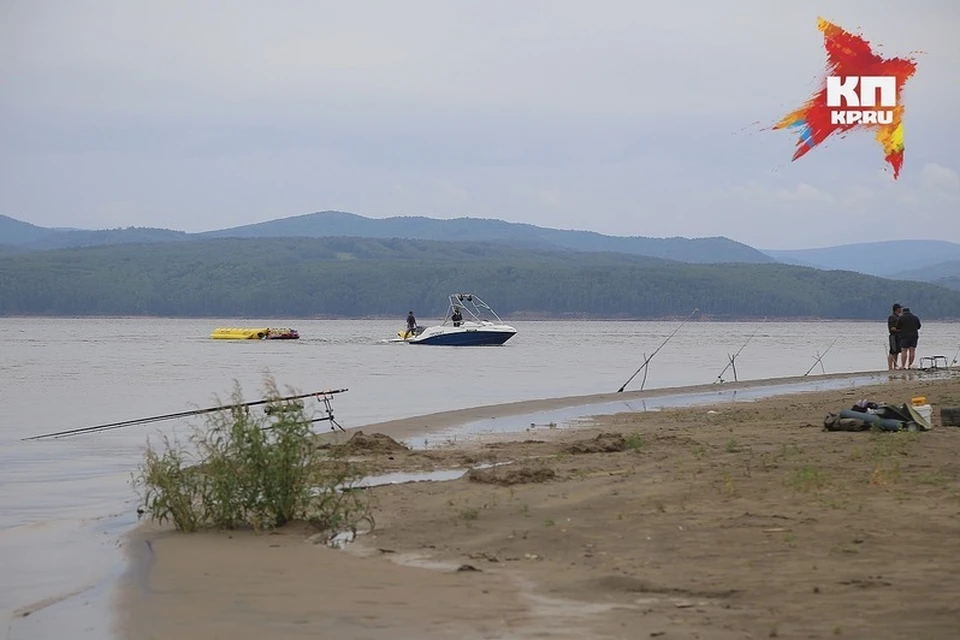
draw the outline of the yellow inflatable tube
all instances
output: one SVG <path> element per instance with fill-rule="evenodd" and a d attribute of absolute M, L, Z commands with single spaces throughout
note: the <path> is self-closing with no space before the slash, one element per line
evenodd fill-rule
<path fill-rule="evenodd" d="M 237 340 L 250 339 L 254 340 L 263 339 L 268 335 L 269 328 L 216 328 L 210 336 L 213 339 L 230 339 Z"/>

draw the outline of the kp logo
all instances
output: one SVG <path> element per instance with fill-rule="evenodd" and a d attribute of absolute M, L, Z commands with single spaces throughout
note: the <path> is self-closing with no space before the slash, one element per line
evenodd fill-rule
<path fill-rule="evenodd" d="M 902 122 L 904 110 L 901 100 L 901 93 L 906 82 L 916 72 L 916 64 L 914 60 L 900 58 L 884 59 L 871 50 L 870 42 L 818 17 L 818 27 L 824 34 L 824 42 L 828 59 L 827 71 L 821 90 L 802 106 L 784 118 L 773 129 L 798 129 L 799 138 L 793 160 L 801 157 L 835 133 L 842 134 L 858 127 L 874 130 L 877 141 L 882 145 L 886 161 L 892 166 L 894 179 L 898 178 L 903 163 L 904 141 Z"/>
<path fill-rule="evenodd" d="M 831 125 L 858 124 L 856 123 L 892 125 L 893 121 L 894 109 L 897 105 L 897 91 L 896 78 L 889 76 L 849 76 L 844 78 L 837 76 L 829 76 L 826 80 L 826 104 L 830 109 Z M 863 107 L 876 107 L 876 93 L 880 90 L 880 105 L 883 110 L 858 110 Z M 856 90 L 859 81 L 861 91 Z M 846 105 L 848 110 L 838 109 Z"/>

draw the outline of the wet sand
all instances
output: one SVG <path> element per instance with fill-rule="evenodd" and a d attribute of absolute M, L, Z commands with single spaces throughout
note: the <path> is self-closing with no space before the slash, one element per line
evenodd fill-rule
<path fill-rule="evenodd" d="M 370 424 L 359 428 L 365 431 L 385 433 L 398 440 L 426 434 L 478 421 L 560 409 L 618 402 L 630 402 L 675 395 L 691 395 L 705 393 L 731 393 L 742 390 L 795 385 L 812 385 L 850 380 L 879 384 L 883 382 L 916 378 L 923 373 L 915 371 L 891 372 L 865 371 L 811 376 L 797 376 L 756 380 L 638 390 L 642 374 L 637 375 L 625 391 L 539 399 L 466 408 Z M 336 432 L 320 436 L 331 441 L 341 441 L 350 436 Z"/>
<path fill-rule="evenodd" d="M 936 379 L 906 373 L 885 384 L 691 408 L 600 416 L 573 429 L 532 428 L 525 435 L 483 439 L 425 451 L 356 446 L 351 450 L 369 473 L 442 469 L 497 462 L 508 463 L 454 480 L 373 487 L 378 528 L 339 551 L 322 546 L 303 525 L 270 534 L 234 533 L 182 534 L 142 525 L 127 546 L 133 561 L 119 596 L 120 628 L 124 638 L 368 638 L 372 639 L 507 638 L 710 638 L 785 637 L 955 638 L 960 627 L 960 428 L 940 426 L 936 407 L 960 405 L 960 378 Z M 920 433 L 824 433 L 823 417 L 862 398 L 891 403 L 906 402 L 922 394 L 935 406 L 934 430 Z M 472 409 L 445 416 L 451 422 L 585 403 L 582 398 Z M 451 424 L 440 415 L 362 428 L 398 439 Z"/>

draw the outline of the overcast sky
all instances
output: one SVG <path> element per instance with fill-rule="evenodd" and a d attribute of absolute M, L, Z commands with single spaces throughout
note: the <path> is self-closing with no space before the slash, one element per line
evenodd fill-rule
<path fill-rule="evenodd" d="M 779 249 L 905 238 L 960 240 L 960 43 L 960 2 L 953 0 L 795 2 L 760 0 L 427 1 L 221 0 L 0 0 L 0 213 L 43 226 L 83 227 L 152 226 L 200 231 L 331 209 L 371 216 L 485 217 L 621 235 L 729 237 L 762 248 Z M 793 163 L 794 133 L 764 130 L 812 95 L 826 60 L 817 15 L 864 35 L 887 56 L 917 54 L 918 70 L 904 91 L 906 152 L 901 178 L 894 182 L 879 145 L 868 132 L 832 141 Z"/>

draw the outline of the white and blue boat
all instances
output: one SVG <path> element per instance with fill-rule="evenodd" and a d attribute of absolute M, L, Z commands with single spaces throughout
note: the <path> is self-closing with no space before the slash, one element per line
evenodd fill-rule
<path fill-rule="evenodd" d="M 398 332 L 399 340 L 411 344 L 446 346 L 501 346 L 518 332 L 515 328 L 504 323 L 491 307 L 474 294 L 453 293 L 449 297 L 450 302 L 445 318 L 441 324 L 424 328 L 418 326 L 412 331 L 406 330 Z"/>

